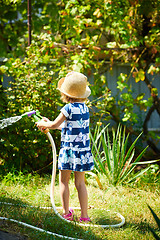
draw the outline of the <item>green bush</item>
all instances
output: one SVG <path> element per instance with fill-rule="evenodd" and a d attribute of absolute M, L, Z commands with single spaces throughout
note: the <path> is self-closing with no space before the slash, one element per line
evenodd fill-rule
<path fill-rule="evenodd" d="M 9 59 L 6 63 L 6 65 L 1 67 L 2 72 L 14 78 L 14 82 L 11 83 L 10 87 L 6 89 L 6 98 L 5 107 L 1 108 L 2 112 L 0 119 L 21 115 L 26 112 L 34 109 L 38 109 L 42 116 L 46 116 L 50 119 L 54 119 L 59 114 L 59 109 L 62 105 L 59 92 L 57 90 L 57 75 L 56 71 L 52 69 L 53 65 L 49 65 L 50 57 L 44 51 L 43 55 L 38 45 L 34 44 L 29 48 L 27 49 L 26 56 L 23 60 L 19 59 Z M 13 168 L 23 171 L 24 169 L 30 171 L 39 169 L 47 165 L 52 161 L 51 147 L 46 136 L 37 129 L 32 118 L 24 118 L 12 125 L 0 130 L 1 137 L 0 152 L 1 166 L 3 166 L 3 170 L 7 170 Z M 57 147 L 59 146 L 60 134 L 57 129 L 54 133 L 54 137 Z M 60 70 L 54 66 L 54 68 Z M 39 44 L 43 44 L 39 42 Z"/>

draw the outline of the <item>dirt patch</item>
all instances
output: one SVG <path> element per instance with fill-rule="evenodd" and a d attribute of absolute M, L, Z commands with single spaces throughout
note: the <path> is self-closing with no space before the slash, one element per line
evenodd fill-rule
<path fill-rule="evenodd" d="M 20 228 L 15 224 L 5 221 L 0 221 L 0 240 L 29 240 L 28 236 L 26 235 L 22 235 L 20 232 Z"/>
<path fill-rule="evenodd" d="M 8 232 L 2 231 L 0 229 L 0 240 L 25 240 L 29 239 L 25 236 L 22 236 L 18 234 L 13 234 Z"/>

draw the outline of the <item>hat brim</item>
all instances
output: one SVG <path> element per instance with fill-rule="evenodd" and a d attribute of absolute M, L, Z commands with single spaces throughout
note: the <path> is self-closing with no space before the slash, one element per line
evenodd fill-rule
<path fill-rule="evenodd" d="M 66 78 L 61 78 L 58 82 L 58 88 L 56 88 L 60 90 L 61 87 L 65 79 Z"/>

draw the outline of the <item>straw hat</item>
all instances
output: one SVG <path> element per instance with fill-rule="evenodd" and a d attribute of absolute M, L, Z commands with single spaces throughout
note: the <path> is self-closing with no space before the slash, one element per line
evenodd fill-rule
<path fill-rule="evenodd" d="M 87 85 L 87 77 L 81 73 L 72 71 L 74 72 L 72 72 L 68 73 L 65 78 L 61 78 L 58 83 L 58 90 L 68 96 L 74 98 L 86 98 L 91 94 L 91 90 L 90 89 Z"/>

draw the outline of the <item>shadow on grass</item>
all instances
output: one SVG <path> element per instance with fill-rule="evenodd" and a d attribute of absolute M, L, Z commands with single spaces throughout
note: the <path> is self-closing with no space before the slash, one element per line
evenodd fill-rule
<path fill-rule="evenodd" d="M 152 229 L 156 232 L 160 233 L 160 230 L 159 232 L 158 227 L 155 227 L 155 225 L 150 223 L 146 220 L 142 221 L 140 223 L 134 222 L 131 222 L 133 223 L 126 221 L 126 224 L 124 226 L 124 230 L 129 228 L 137 231 L 139 234 L 144 235 L 149 234 L 153 236 L 150 230 L 150 227 L 152 227 Z M 153 237 L 152 239 L 154 239 Z"/>
<path fill-rule="evenodd" d="M 92 221 L 93 224 L 100 225 L 108 225 L 112 226 L 113 225 L 117 225 L 121 223 L 122 221 L 121 217 L 117 213 L 112 210 L 104 209 L 100 209 L 94 208 L 96 209 L 92 208 L 94 209 L 89 209 L 88 212 L 91 217 Z"/>
<path fill-rule="evenodd" d="M 2 203 L 0 203 L 0 216 L 8 218 L 17 220 L 34 226 L 45 230 L 51 232 L 56 233 L 60 235 L 66 236 L 79 239 L 96 240 L 100 240 L 101 238 L 95 235 L 93 232 L 91 227 L 85 227 L 79 226 L 75 223 L 67 223 L 63 221 L 54 213 L 53 209 L 43 209 L 39 207 L 33 207 L 29 204 L 17 198 L 17 199 L 12 198 L 0 197 L 0 202 L 4 202 Z M 22 226 L 21 229 L 22 227 L 23 232 L 27 234 L 29 238 L 35 240 L 59 239 L 61 238 L 55 236 L 46 234 L 47 233 L 42 233 L 32 229 Z M 14 224 L 8 221 L 6 221 L 9 223 L 7 224 Z M 10 204 L 3 204 L 5 202 Z"/>

